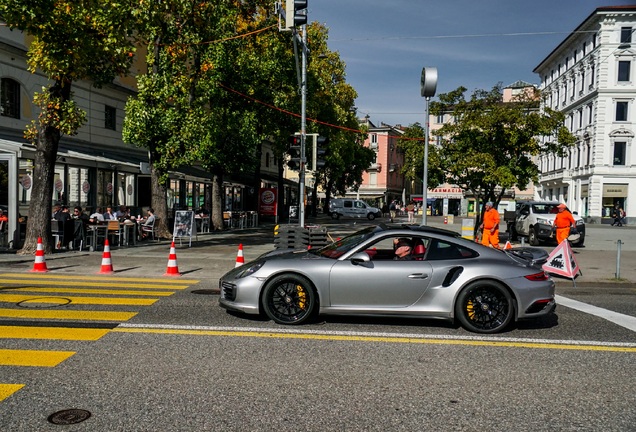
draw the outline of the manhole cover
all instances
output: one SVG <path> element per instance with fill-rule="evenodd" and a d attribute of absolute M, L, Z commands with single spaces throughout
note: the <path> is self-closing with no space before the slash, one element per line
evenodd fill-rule
<path fill-rule="evenodd" d="M 76 424 L 84 421 L 92 415 L 89 411 L 81 409 L 67 409 L 51 414 L 48 418 L 48 422 L 58 425 L 67 425 Z"/>
<path fill-rule="evenodd" d="M 62 306 L 67 305 L 72 302 L 69 298 L 47 297 L 41 297 L 39 298 L 33 298 L 22 301 L 16 304 L 17 306 L 25 308 L 49 308 Z"/>
<path fill-rule="evenodd" d="M 210 295 L 219 294 L 220 291 L 219 290 L 209 289 L 201 289 L 197 290 L 193 290 L 192 293 L 196 294 L 205 295 Z"/>

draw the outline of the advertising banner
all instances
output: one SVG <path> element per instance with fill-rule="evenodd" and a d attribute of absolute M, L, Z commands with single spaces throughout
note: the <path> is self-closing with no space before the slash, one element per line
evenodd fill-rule
<path fill-rule="evenodd" d="M 277 188 L 260 188 L 259 193 L 259 207 L 258 211 L 259 215 L 268 216 L 277 216 Z"/>

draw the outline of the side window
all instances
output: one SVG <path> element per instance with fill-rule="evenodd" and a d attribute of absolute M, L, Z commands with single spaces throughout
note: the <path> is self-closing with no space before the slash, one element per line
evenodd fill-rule
<path fill-rule="evenodd" d="M 396 253 L 396 242 L 399 238 L 392 236 L 380 239 L 371 245 L 366 247 L 364 251 L 370 256 L 371 260 L 376 261 L 394 260 Z M 411 246 L 411 254 L 413 258 L 412 260 L 421 260 L 425 259 L 426 253 L 428 246 L 431 242 L 431 239 L 426 237 L 414 236 L 407 237 L 401 236 L 400 239 L 407 239 Z"/>
<path fill-rule="evenodd" d="M 348 200 L 344 201 L 343 202 L 343 207 L 347 208 L 351 208 L 352 206 L 352 201 L 346 201 Z"/>
<path fill-rule="evenodd" d="M 476 252 L 472 250 L 456 244 L 445 242 L 441 240 L 432 240 L 431 246 L 427 252 L 426 259 L 427 261 L 436 260 L 448 260 L 473 258 L 479 255 Z"/>
<path fill-rule="evenodd" d="M 366 208 L 366 206 L 363 202 L 357 201 L 356 202 L 356 207 L 358 208 L 362 208 L 362 209 Z"/>

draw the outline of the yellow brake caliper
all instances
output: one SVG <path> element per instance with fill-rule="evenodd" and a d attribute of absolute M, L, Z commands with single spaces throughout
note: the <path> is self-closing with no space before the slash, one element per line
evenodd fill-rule
<path fill-rule="evenodd" d="M 468 316 L 471 320 L 474 319 L 475 315 L 474 304 L 472 300 L 469 300 L 466 306 L 466 309 Z"/>
<path fill-rule="evenodd" d="M 301 285 L 297 285 L 296 288 L 298 295 L 298 305 L 300 309 L 305 310 L 306 306 L 307 297 L 306 292 Z"/>

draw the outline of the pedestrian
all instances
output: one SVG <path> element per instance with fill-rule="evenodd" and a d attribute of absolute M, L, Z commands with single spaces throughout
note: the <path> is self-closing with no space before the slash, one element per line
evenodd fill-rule
<path fill-rule="evenodd" d="M 390 205 L 389 207 L 390 215 L 391 222 L 394 222 L 395 216 L 396 218 L 397 205 L 395 200 L 393 200 Z"/>
<path fill-rule="evenodd" d="M 613 210 L 612 215 L 612 216 L 614 220 L 611 225 L 613 226 L 615 225 L 620 227 L 623 223 L 624 214 L 624 210 L 618 205 L 620 204 L 616 204 Z"/>
<path fill-rule="evenodd" d="M 415 207 L 413 202 L 410 202 L 406 207 L 408 218 L 408 222 L 414 222 L 414 213 Z"/>
<path fill-rule="evenodd" d="M 489 246 L 499 250 L 499 229 L 500 217 L 498 211 L 494 209 L 493 202 L 489 201 L 485 205 L 485 210 L 482 223 L 480 226 L 480 230 L 482 230 L 482 244 L 485 246 Z"/>
<path fill-rule="evenodd" d="M 557 244 L 561 244 L 561 242 L 565 240 L 569 237 L 570 233 L 570 226 L 577 224 L 573 216 L 567 208 L 565 204 L 562 203 L 557 206 L 558 212 L 555 218 L 554 223 L 554 227 L 556 231 L 556 238 Z"/>

